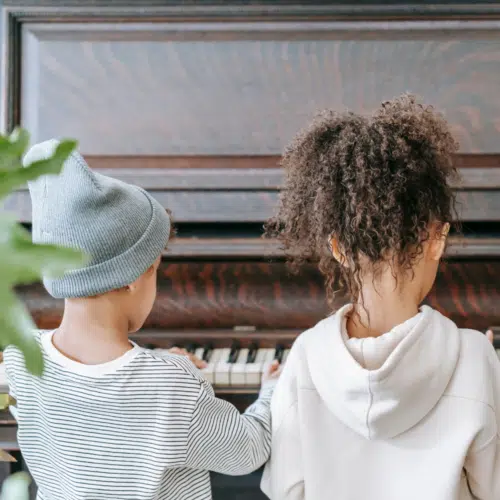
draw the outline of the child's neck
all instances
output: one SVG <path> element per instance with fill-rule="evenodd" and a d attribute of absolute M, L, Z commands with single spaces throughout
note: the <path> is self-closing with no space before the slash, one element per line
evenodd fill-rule
<path fill-rule="evenodd" d="M 359 304 L 355 305 L 353 312 L 349 315 L 347 323 L 347 331 L 349 336 L 358 338 L 377 337 L 392 330 L 396 326 L 406 321 L 416 315 L 419 311 L 419 300 L 418 295 L 412 287 L 405 288 L 404 290 L 394 290 L 394 286 L 388 287 L 379 287 L 378 285 L 376 290 L 372 285 L 363 287 L 363 305 Z"/>
<path fill-rule="evenodd" d="M 60 327 L 56 330 L 52 339 L 55 347 L 64 355 L 78 362 L 91 365 L 109 362 L 125 354 L 132 346 L 128 338 L 128 322 L 120 312 L 120 308 L 114 306 L 107 301 L 101 301 L 97 299 L 66 300 L 64 315 Z"/>

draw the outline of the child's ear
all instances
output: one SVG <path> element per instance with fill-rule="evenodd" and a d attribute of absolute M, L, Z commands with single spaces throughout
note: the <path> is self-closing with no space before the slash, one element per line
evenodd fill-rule
<path fill-rule="evenodd" d="M 433 233 L 431 238 L 431 242 L 430 255 L 433 260 L 440 260 L 444 253 L 446 246 L 447 237 L 450 229 L 450 223 L 445 223 L 444 225 L 440 225 L 433 228 Z"/>
<path fill-rule="evenodd" d="M 329 241 L 329 247 L 331 252 L 333 256 L 342 266 L 346 267 L 348 264 L 347 265 L 347 260 L 343 252 L 341 251 L 339 243 L 336 237 L 332 235 L 331 234 Z"/>

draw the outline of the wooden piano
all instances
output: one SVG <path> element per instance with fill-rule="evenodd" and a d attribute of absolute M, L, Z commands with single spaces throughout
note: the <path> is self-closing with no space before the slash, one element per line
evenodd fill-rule
<path fill-rule="evenodd" d="M 282 178 L 278 163 L 282 148 L 316 111 L 324 107 L 368 111 L 385 99 L 410 90 L 445 112 L 462 146 L 456 160 L 463 179 L 456 187 L 463 224 L 462 234 L 452 234 L 447 255 L 427 302 L 463 326 L 483 330 L 500 323 L 500 9 L 496 2 L 431 2 L 331 1 L 152 1 L 4 0 L 0 5 L 2 47 L 0 121 L 2 129 L 9 130 L 19 123 L 30 130 L 34 142 L 61 135 L 79 138 L 81 151 L 94 169 L 144 187 L 173 212 L 178 234 L 165 253 L 159 274 L 159 293 L 155 308 L 136 341 L 159 349 L 181 344 L 205 356 L 211 351 L 212 379 L 219 394 L 244 408 L 258 391 L 259 363 L 285 354 L 295 337 L 327 314 L 322 278 L 313 264 L 298 275 L 289 275 L 276 242 L 261 240 L 262 222 L 273 212 Z M 63 303 L 50 298 L 39 284 L 18 289 L 40 328 L 54 328 L 60 319 Z M 29 193 L 23 188 L 8 199 L 5 206 L 29 227 L 31 214 Z M 247 498 L 258 498 L 249 479 Z M 339 295 L 336 306 L 343 304 L 346 298 Z M 7 417 L 2 421 L 12 430 L 12 423 Z M 1 445 L 15 442 L 1 438 Z"/>

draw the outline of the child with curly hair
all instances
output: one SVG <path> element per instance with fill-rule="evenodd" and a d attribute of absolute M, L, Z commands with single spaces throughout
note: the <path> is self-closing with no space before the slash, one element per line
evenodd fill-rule
<path fill-rule="evenodd" d="M 262 489 L 273 500 L 323 499 L 354 500 L 498 500 L 500 496 L 500 364 L 489 340 L 480 332 L 460 328 L 436 310 L 421 304 L 432 287 L 455 213 L 455 199 L 448 180 L 457 173 L 452 161 L 457 145 L 444 118 L 430 107 L 418 104 L 413 96 L 406 95 L 385 103 L 370 116 L 347 113 L 324 112 L 291 143 L 282 160 L 286 178 L 277 215 L 267 224 L 267 234 L 280 239 L 294 267 L 314 259 L 325 276 L 330 299 L 339 283 L 346 286 L 352 301 L 299 337 L 292 348 L 272 402 L 273 444 L 271 458 L 263 475 Z"/>

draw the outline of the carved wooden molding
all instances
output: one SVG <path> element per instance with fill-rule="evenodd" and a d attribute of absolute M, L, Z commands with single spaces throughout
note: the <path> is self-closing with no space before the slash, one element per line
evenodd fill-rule
<path fill-rule="evenodd" d="M 443 1 L 421 0 L 394 2 L 385 2 L 381 0 L 358 0 L 350 3 L 333 1 L 281 0 L 261 0 L 257 1 L 239 0 L 214 0 L 210 2 L 203 0 L 150 0 L 138 2 L 133 0 L 3 0 L 0 6 L 21 18 L 35 16 L 49 20 L 79 16 L 92 18 L 127 17 L 136 17 L 147 14 L 153 18 L 162 17 L 171 17 L 183 19 L 202 16 L 217 19 L 260 18 L 270 16 L 277 18 L 294 19 L 312 18 L 329 19 L 370 19 L 386 18 L 409 19 L 421 18 L 428 19 L 439 19 L 443 17 L 465 16 L 469 18 L 478 18 L 500 14 L 500 7 L 495 0 L 485 0 L 476 3 L 469 0 L 453 0 Z"/>
<path fill-rule="evenodd" d="M 175 221 L 179 223 L 260 223 L 271 217 L 275 211 L 278 201 L 278 191 L 272 190 L 251 190 L 247 191 L 229 190 L 209 190 L 205 191 L 197 190 L 150 190 L 151 195 L 166 208 L 171 210 Z M 458 210 L 461 221 L 468 222 L 498 222 L 500 218 L 500 198 L 497 191 L 491 190 L 464 190 L 457 192 Z M 0 208 L 15 215 L 20 222 L 31 223 L 31 202 L 28 191 L 17 191 L 9 196 Z"/>
<path fill-rule="evenodd" d="M 183 259 L 198 258 L 203 259 L 218 258 L 283 259 L 283 254 L 277 241 L 258 238 L 185 238 L 174 238 L 169 244 L 168 250 L 164 254 L 164 259 Z M 446 253 L 447 257 L 451 259 L 461 259 L 500 258 L 500 238 L 450 237 Z"/>
<path fill-rule="evenodd" d="M 280 158 L 275 156 L 251 157 L 232 156 L 220 157 L 151 157 L 145 156 L 129 157 L 125 156 L 107 157 L 90 157 L 85 158 L 94 171 L 141 187 L 147 190 L 223 190 L 277 190 L 283 185 L 283 170 L 277 167 Z M 500 155 L 457 155 L 460 180 L 450 182 L 454 189 L 484 190 L 500 190 Z M 27 190 L 27 185 L 18 190 Z"/>

